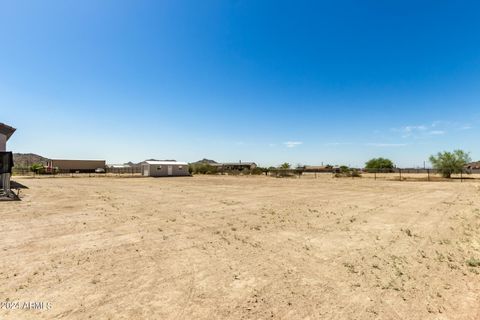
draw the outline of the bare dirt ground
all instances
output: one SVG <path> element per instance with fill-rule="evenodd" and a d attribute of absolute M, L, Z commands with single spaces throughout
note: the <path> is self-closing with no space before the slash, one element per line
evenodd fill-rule
<path fill-rule="evenodd" d="M 329 175 L 316 179 L 284 179 L 256 177 L 130 178 L 79 178 L 15 179 L 30 188 L 22 191 L 22 201 L 0 203 L 0 303 L 0 319 L 378 319 L 480 319 L 480 268 L 474 259 L 480 259 L 480 182 L 416 182 L 374 181 L 370 179 L 332 179 Z M 5 301 L 12 303 L 28 301 L 50 303 L 50 309 L 5 308 Z"/>

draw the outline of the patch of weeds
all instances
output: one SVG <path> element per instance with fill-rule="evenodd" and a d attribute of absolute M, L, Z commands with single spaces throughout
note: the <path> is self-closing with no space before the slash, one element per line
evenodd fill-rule
<path fill-rule="evenodd" d="M 407 236 L 412 237 L 413 235 L 410 229 L 406 228 L 408 229 L 401 229 L 401 231 L 403 231 Z"/>
<path fill-rule="evenodd" d="M 473 258 L 468 259 L 466 262 L 468 266 L 473 267 L 480 267 L 480 259 L 478 259 L 471 257 Z"/>
<path fill-rule="evenodd" d="M 347 270 L 351 273 L 357 273 L 359 272 L 355 270 L 355 266 L 353 264 L 349 263 L 343 263 L 343 266 L 347 268 Z"/>
<path fill-rule="evenodd" d="M 444 262 L 445 260 L 445 258 L 443 254 L 437 251 L 436 252 L 436 256 L 437 254 L 436 260 L 439 262 Z"/>
<path fill-rule="evenodd" d="M 397 291 L 401 291 L 401 288 L 400 288 L 396 285 L 394 280 L 393 279 L 386 285 L 382 286 L 383 291 L 384 290 L 389 289 Z"/>

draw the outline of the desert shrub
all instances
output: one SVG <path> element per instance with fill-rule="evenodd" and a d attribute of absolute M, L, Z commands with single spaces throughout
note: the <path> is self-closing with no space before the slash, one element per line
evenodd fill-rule
<path fill-rule="evenodd" d="M 350 172 L 350 168 L 344 165 L 340 166 L 340 173 L 344 174 L 348 174 Z"/>
<path fill-rule="evenodd" d="M 251 170 L 250 169 L 250 174 L 255 175 L 260 175 L 267 171 L 267 169 L 259 167 L 257 167 L 255 168 Z"/>
<path fill-rule="evenodd" d="M 352 168 L 350 168 L 346 166 L 341 166 L 338 171 L 334 173 L 334 177 L 340 178 L 343 177 L 361 177 L 361 173 L 358 169 Z"/>
<path fill-rule="evenodd" d="M 380 157 L 378 158 L 374 158 L 367 161 L 365 165 L 365 169 L 369 172 L 384 171 L 391 171 L 394 167 L 394 166 L 393 162 L 389 159 L 388 159 Z"/>
<path fill-rule="evenodd" d="M 202 164 L 193 164 L 189 165 L 189 172 L 192 174 L 217 174 L 218 170 L 216 169 L 218 168 L 205 163 L 200 163 Z"/>
<path fill-rule="evenodd" d="M 471 267 L 480 267 L 480 259 L 470 258 L 471 259 L 467 260 L 467 265 Z"/>
<path fill-rule="evenodd" d="M 241 174 L 249 174 L 249 171 L 247 170 L 239 171 L 241 170 L 229 170 L 224 172 L 227 173 L 229 175 L 237 176 Z"/>
<path fill-rule="evenodd" d="M 361 177 L 361 173 L 360 171 L 356 169 L 352 169 L 351 174 L 351 176 L 356 177 Z"/>
<path fill-rule="evenodd" d="M 273 176 L 278 177 L 295 177 L 296 173 L 295 170 L 283 168 L 277 168 L 271 171 L 271 172 Z"/>
<path fill-rule="evenodd" d="M 31 170 L 30 171 L 35 173 L 37 174 L 41 174 L 45 173 L 45 169 L 43 164 L 38 163 L 31 165 L 29 169 Z"/>

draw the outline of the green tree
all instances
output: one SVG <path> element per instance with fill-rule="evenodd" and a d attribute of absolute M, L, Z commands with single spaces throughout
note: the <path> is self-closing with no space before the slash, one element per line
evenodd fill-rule
<path fill-rule="evenodd" d="M 281 164 L 280 168 L 283 169 L 290 169 L 291 165 L 290 164 L 285 162 L 286 163 Z"/>
<path fill-rule="evenodd" d="M 439 152 L 436 156 L 432 155 L 429 159 L 432 164 L 434 169 L 438 170 L 444 178 L 451 178 L 451 174 L 457 174 L 463 172 L 464 167 L 467 163 L 471 161 L 470 155 L 462 150 L 455 150 L 452 152 Z"/>
<path fill-rule="evenodd" d="M 373 158 L 366 162 L 365 167 L 368 170 L 379 170 L 391 169 L 395 168 L 393 162 L 389 159 L 388 159 L 380 157 L 378 158 Z"/>

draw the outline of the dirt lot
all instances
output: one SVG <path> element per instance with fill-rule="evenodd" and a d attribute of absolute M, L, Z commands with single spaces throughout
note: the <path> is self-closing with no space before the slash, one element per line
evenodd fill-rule
<path fill-rule="evenodd" d="M 217 177 L 183 178 L 72 178 L 16 179 L 29 188 L 21 191 L 22 201 L 0 203 L 1 224 L 0 229 L 0 319 L 302 319 L 480 319 L 480 267 L 475 259 L 480 259 L 480 182 L 406 182 L 340 179 L 323 176 L 318 179 L 283 179 L 264 177 Z M 25 309 L 23 302 L 45 303 L 39 310 Z M 10 301 L 10 310 L 5 305 L 5 301 Z"/>

